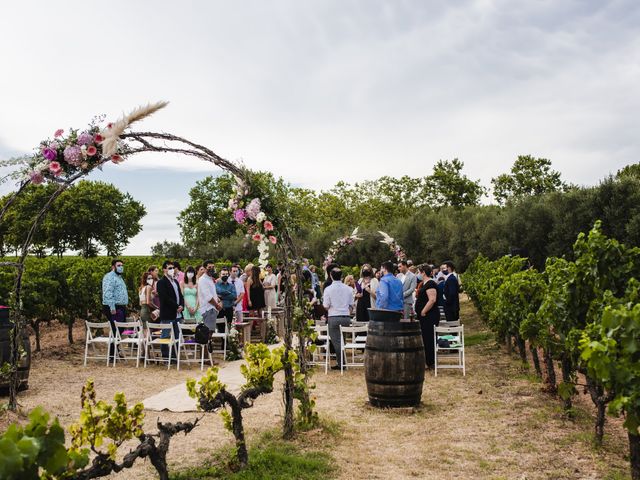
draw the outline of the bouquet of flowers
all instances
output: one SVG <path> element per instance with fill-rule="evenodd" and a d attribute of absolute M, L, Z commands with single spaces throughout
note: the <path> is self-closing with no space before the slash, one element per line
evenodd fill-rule
<path fill-rule="evenodd" d="M 394 238 L 390 236 L 385 232 L 379 231 L 383 238 L 380 242 L 389 246 L 390 250 L 398 261 L 403 260 L 407 258 L 406 254 L 403 248 L 398 244 Z"/>
<path fill-rule="evenodd" d="M 247 227 L 247 236 L 251 237 L 253 241 L 258 242 L 259 262 L 260 267 L 263 268 L 267 265 L 269 257 L 269 245 L 278 243 L 274 231 L 274 226 L 272 222 L 268 220 L 267 215 L 262 210 L 261 202 L 259 198 L 248 199 L 249 189 L 245 183 L 240 179 L 236 177 L 236 189 L 235 196 L 229 200 L 229 208 L 233 213 L 233 217 L 236 222 Z"/>
<path fill-rule="evenodd" d="M 351 245 L 357 241 L 362 240 L 362 238 L 358 236 L 359 227 L 356 227 L 350 235 L 338 239 L 334 241 L 328 250 L 324 255 L 325 259 L 323 264 L 325 268 L 330 264 L 334 262 L 338 254 L 341 250 L 347 246 Z"/>

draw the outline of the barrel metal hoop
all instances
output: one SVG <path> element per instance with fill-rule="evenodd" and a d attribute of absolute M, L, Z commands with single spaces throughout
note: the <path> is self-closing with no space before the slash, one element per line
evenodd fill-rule
<path fill-rule="evenodd" d="M 377 352 L 398 353 L 407 353 L 424 351 L 424 346 L 412 347 L 375 347 L 366 345 L 366 350 L 371 351 Z"/>
<path fill-rule="evenodd" d="M 366 377 L 366 382 L 378 385 L 398 386 L 405 385 L 415 385 L 424 383 L 424 378 L 416 380 L 410 381 L 404 381 L 382 380 L 377 380 Z M 391 395 L 394 396 L 396 395 Z"/>

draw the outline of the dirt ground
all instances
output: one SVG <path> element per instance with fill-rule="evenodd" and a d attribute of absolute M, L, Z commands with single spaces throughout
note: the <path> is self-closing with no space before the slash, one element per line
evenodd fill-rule
<path fill-rule="evenodd" d="M 444 371 L 436 378 L 428 371 L 423 392 L 423 405 L 415 411 L 391 411 L 368 407 L 363 369 L 351 369 L 342 376 L 337 372 L 317 372 L 313 378 L 317 386 L 314 392 L 320 416 L 338 428 L 339 436 L 301 434 L 298 441 L 304 448 L 327 451 L 335 460 L 338 479 L 455 479 L 629 479 L 626 437 L 618 419 L 607 418 L 605 445 L 599 450 L 592 445 L 593 410 L 586 396 L 576 399 L 576 416 L 571 421 L 563 415 L 559 402 L 542 391 L 542 384 L 514 358 L 498 348 L 487 333 L 471 303 L 463 300 L 461 314 L 468 339 L 480 342 L 467 348 L 467 376 L 457 371 Z M 24 412 L 41 404 L 68 426 L 79 415 L 79 391 L 88 377 L 94 378 L 99 398 L 111 398 L 116 391 L 123 391 L 130 402 L 139 401 L 200 373 L 196 367 L 178 371 L 155 366 L 136 369 L 134 365 L 118 365 L 115 369 L 94 361 L 86 368 L 82 366 L 83 345 L 66 346 L 66 330 L 52 327 L 43 329 L 43 352 L 34 356 L 29 389 L 18 397 Z M 169 454 L 171 469 L 200 465 L 213 450 L 231 443 L 231 435 L 223 429 L 221 417 L 208 413 L 191 435 L 174 437 Z M 257 400 L 254 407 L 243 412 L 249 442 L 261 432 L 277 428 L 282 416 L 281 393 L 277 391 Z M 197 413 L 147 412 L 146 427 L 151 432 L 157 420 L 166 421 L 191 420 Z M 155 478 L 149 463 L 140 463 L 130 470 L 113 477 L 120 479 L 138 479 Z M 78 327 L 75 338 L 83 339 L 83 328 Z"/>

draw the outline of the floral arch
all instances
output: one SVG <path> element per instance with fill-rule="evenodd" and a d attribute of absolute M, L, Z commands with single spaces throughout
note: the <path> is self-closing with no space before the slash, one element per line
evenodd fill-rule
<path fill-rule="evenodd" d="M 258 245 L 261 263 L 266 263 L 269 244 L 276 244 L 277 257 L 285 264 L 285 359 L 290 358 L 289 352 L 293 350 L 292 343 L 294 321 L 293 314 L 294 306 L 302 302 L 301 291 L 293 292 L 287 279 L 292 272 L 300 273 L 301 264 L 294 244 L 283 222 L 279 219 L 278 212 L 263 212 L 258 198 L 252 198 L 252 171 L 241 165 L 223 158 L 210 149 L 173 134 L 130 130 L 131 126 L 167 106 L 168 102 L 163 101 L 139 107 L 112 123 L 104 123 L 105 116 L 95 117 L 85 129 L 70 129 L 66 135 L 63 129 L 56 130 L 53 138 L 42 141 L 34 154 L 0 163 L 1 167 L 12 167 L 13 171 L 1 180 L 17 180 L 18 188 L 5 204 L 0 212 L 0 224 L 16 199 L 24 192 L 28 185 L 48 182 L 59 185 L 33 220 L 21 248 L 20 255 L 16 262 L 0 262 L 0 266 L 15 268 L 16 273 L 13 294 L 10 300 L 13 322 L 10 369 L 10 408 L 15 409 L 18 383 L 17 366 L 19 359 L 19 341 L 25 324 L 22 312 L 21 294 L 24 266 L 34 235 L 55 200 L 75 182 L 110 162 L 118 164 L 137 154 L 147 152 L 170 153 L 192 156 L 211 163 L 233 175 L 237 183 L 235 196 L 229 202 L 229 214 L 234 216 L 235 220 L 246 228 Z M 285 436 L 293 431 L 294 364 L 285 365 Z M 304 377 L 306 373 L 305 355 L 306 341 L 300 339 L 298 350 L 298 363 L 295 367 Z M 308 390 L 295 393 L 298 398 L 308 398 Z M 297 335 L 304 335 L 305 330 L 301 327 Z"/>
<path fill-rule="evenodd" d="M 336 239 L 331 245 L 325 254 L 323 265 L 325 269 L 329 264 L 334 263 L 341 251 L 346 248 L 363 239 L 360 235 L 359 231 L 359 227 L 356 227 L 350 235 Z M 398 261 L 405 260 L 407 257 L 406 253 L 393 237 L 382 231 L 378 231 L 382 238 L 381 243 L 388 245 L 391 252 Z"/>

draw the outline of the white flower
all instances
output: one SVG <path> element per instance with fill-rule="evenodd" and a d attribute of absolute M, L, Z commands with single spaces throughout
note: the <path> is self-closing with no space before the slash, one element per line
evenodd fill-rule
<path fill-rule="evenodd" d="M 229 332 L 229 336 L 233 338 L 234 338 L 239 335 L 239 331 L 234 327 L 233 326 Z"/>
<path fill-rule="evenodd" d="M 256 217 L 256 221 L 259 223 L 264 222 L 262 221 L 266 220 L 266 214 L 263 212 L 259 212 Z"/>

